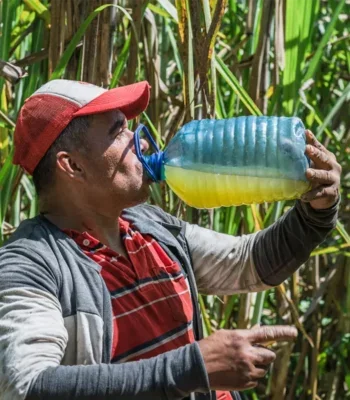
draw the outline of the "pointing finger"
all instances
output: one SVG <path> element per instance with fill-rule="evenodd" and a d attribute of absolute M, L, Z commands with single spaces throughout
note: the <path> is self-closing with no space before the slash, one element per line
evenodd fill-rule
<path fill-rule="evenodd" d="M 291 326 L 265 326 L 258 329 L 250 330 L 249 332 L 248 339 L 252 343 L 265 343 L 273 341 L 290 341 L 296 338 L 298 333 L 296 328 Z"/>

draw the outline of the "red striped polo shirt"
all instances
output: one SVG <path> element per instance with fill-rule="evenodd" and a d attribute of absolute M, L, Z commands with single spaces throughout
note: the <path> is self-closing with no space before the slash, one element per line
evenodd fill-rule
<path fill-rule="evenodd" d="M 192 322 L 193 311 L 189 286 L 187 280 L 178 264 L 170 259 L 158 243 L 150 235 L 142 235 L 137 231 L 133 230 L 128 221 L 119 218 L 120 233 L 129 259 L 125 258 L 101 243 L 87 232 L 82 233 L 72 230 L 65 230 L 66 234 L 73 238 L 86 255 L 101 266 L 101 274 L 110 293 L 113 315 L 113 339 L 111 361 L 118 362 L 133 361 L 152 357 L 185 345 L 194 341 Z M 231 396 L 226 392 L 218 392 L 218 400 L 232 400 Z"/>

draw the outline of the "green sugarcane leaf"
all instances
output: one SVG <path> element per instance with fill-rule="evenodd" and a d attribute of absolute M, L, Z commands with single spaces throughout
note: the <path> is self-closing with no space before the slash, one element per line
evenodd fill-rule
<path fill-rule="evenodd" d="M 129 54 L 130 45 L 131 41 L 131 34 L 129 34 L 129 35 L 123 46 L 122 50 L 118 56 L 117 64 L 112 77 L 110 85 L 110 88 L 114 88 L 117 86 L 122 74 L 126 67 Z"/>
<path fill-rule="evenodd" d="M 157 0 L 158 2 L 166 11 L 172 18 L 175 22 L 178 22 L 178 16 L 176 8 L 169 0 Z"/>
<path fill-rule="evenodd" d="M 251 114 L 256 116 L 263 115 L 259 109 L 253 101 L 245 90 L 239 83 L 237 79 L 220 58 L 216 56 L 216 67 L 220 75 L 233 90 L 248 110 Z"/>
<path fill-rule="evenodd" d="M 165 18 L 170 18 L 170 14 L 162 8 L 155 5 L 151 3 L 147 5 L 148 9 L 154 13 L 159 15 Z"/>
<path fill-rule="evenodd" d="M 340 14 L 344 7 L 346 0 L 340 0 L 340 1 L 331 19 L 330 23 L 329 23 L 325 32 L 322 36 L 322 38 L 313 57 L 310 63 L 306 73 L 303 80 L 304 82 L 313 77 L 321 64 L 320 60 L 321 60 L 324 50 L 332 35 L 334 30 L 335 25 L 338 19 Z"/>
<path fill-rule="evenodd" d="M 350 243 L 350 236 L 346 230 L 342 222 L 338 220 L 336 224 L 336 229 L 345 241 L 346 243 Z"/>

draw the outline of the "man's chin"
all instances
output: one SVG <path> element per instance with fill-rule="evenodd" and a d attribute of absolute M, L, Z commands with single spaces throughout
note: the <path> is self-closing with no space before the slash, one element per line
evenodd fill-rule
<path fill-rule="evenodd" d="M 146 202 L 148 199 L 150 195 L 150 184 L 146 184 L 146 182 L 142 187 L 142 188 L 132 200 L 131 198 L 129 203 L 128 201 L 128 205 L 124 208 L 127 208 L 135 206 Z"/>

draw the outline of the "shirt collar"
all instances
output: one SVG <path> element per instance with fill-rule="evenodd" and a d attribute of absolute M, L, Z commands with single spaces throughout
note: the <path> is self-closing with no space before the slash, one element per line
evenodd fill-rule
<path fill-rule="evenodd" d="M 76 230 L 70 229 L 64 229 L 62 231 L 75 241 L 83 250 L 94 251 L 100 250 L 107 247 L 92 235 L 86 231 L 80 232 Z M 120 231 L 120 235 L 125 235 L 130 229 L 130 222 L 120 218 L 118 219 Z"/>

